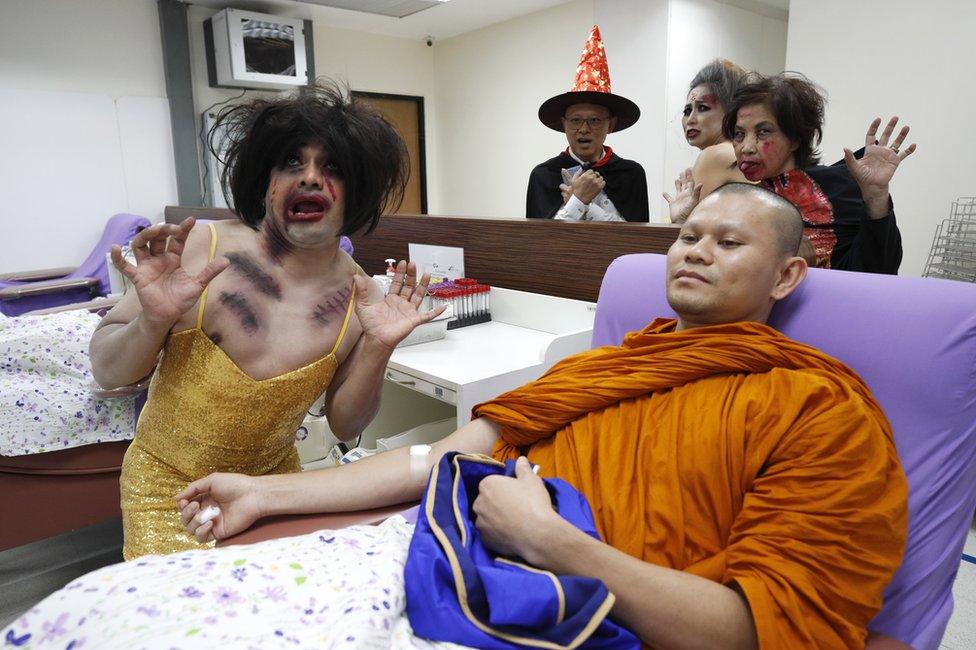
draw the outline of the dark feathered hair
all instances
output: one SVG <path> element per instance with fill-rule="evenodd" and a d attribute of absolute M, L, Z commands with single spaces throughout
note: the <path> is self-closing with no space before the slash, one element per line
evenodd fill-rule
<path fill-rule="evenodd" d="M 724 112 L 729 112 L 735 92 L 746 79 L 748 74 L 746 70 L 729 60 L 725 59 L 715 59 L 699 70 L 689 85 L 688 92 L 701 85 L 707 86 L 716 97 Z"/>
<path fill-rule="evenodd" d="M 287 158 L 305 145 L 318 144 L 327 150 L 331 161 L 337 165 L 345 190 L 345 209 L 341 234 L 349 235 L 364 229 L 369 232 L 375 228 L 384 210 L 394 211 L 400 206 L 409 172 L 409 161 L 404 143 L 394 127 L 372 108 L 357 100 L 347 100 L 341 87 L 333 82 L 320 82 L 286 98 L 258 99 L 222 110 L 209 134 L 208 145 L 216 156 L 215 135 L 225 128 L 227 146 L 222 177 L 224 187 L 230 189 L 231 197 L 226 197 L 244 223 L 257 230 L 265 214 L 265 198 L 272 169 L 283 167 Z"/>
<path fill-rule="evenodd" d="M 724 115 L 723 130 L 726 139 L 733 140 L 738 111 L 745 106 L 761 104 L 765 106 L 773 113 L 779 128 L 788 139 L 799 144 L 794 154 L 796 167 L 802 168 L 819 164 L 820 159 L 817 147 L 822 139 L 825 108 L 824 91 L 800 73 L 785 72 L 771 77 L 762 77 L 740 87 L 735 94 L 731 109 Z"/>

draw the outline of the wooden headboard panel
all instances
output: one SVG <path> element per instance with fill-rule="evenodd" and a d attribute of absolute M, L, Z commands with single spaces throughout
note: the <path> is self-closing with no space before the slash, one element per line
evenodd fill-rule
<path fill-rule="evenodd" d="M 368 274 L 381 274 L 385 271 L 384 258 L 407 259 L 409 243 L 464 247 L 466 274 L 490 285 L 545 294 L 592 301 L 597 299 L 603 275 L 610 262 L 620 255 L 646 252 L 665 253 L 677 236 L 678 226 L 668 224 L 569 222 L 517 218 L 505 219 L 423 215 L 386 215 L 372 234 L 351 236 L 355 249 L 354 257 Z M 165 208 L 166 222 L 175 223 L 190 215 L 211 219 L 236 218 L 229 209 L 174 207 Z"/>

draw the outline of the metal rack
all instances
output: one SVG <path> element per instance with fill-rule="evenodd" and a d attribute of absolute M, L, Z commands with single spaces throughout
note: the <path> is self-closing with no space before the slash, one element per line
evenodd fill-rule
<path fill-rule="evenodd" d="M 923 276 L 941 278 L 976 283 L 976 197 L 962 197 L 953 203 L 950 217 L 938 225 Z"/>

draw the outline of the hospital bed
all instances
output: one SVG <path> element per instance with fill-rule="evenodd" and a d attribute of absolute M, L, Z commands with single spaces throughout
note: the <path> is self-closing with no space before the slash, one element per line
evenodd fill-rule
<path fill-rule="evenodd" d="M 109 267 L 106 255 L 113 245 L 125 245 L 141 230 L 151 225 L 149 220 L 142 216 L 120 213 L 109 218 L 99 240 L 84 261 L 76 267 L 65 267 L 0 274 L 0 314 L 11 316 L 70 305 L 76 305 L 110 293 Z"/>
<path fill-rule="evenodd" d="M 118 481 L 123 457 L 130 441 L 122 439 L 40 452 L 0 454 L 0 492 L 3 496 L 0 519 L 10 523 L 0 526 L 0 551 L 64 533 L 120 516 Z M 132 408 L 132 422 L 138 415 L 146 383 L 114 391 L 103 391 L 93 387 L 86 387 L 96 398 L 126 399 L 125 405 L 113 404 L 123 409 Z M 47 314 L 79 310 L 103 313 L 118 301 L 116 297 L 83 304 L 49 308 L 32 314 Z M 3 423 L 4 427 L 17 427 L 17 420 L 12 417 Z M 131 438 L 133 431 L 129 430 L 124 437 Z M 30 411 L 19 417 L 31 418 Z M 79 419 L 78 427 L 85 427 Z M 58 445 L 67 444 L 59 440 Z"/>
<path fill-rule="evenodd" d="M 976 502 L 976 286 L 962 282 L 812 269 L 800 290 L 775 307 L 770 324 L 792 338 L 816 346 L 852 367 L 869 385 L 891 422 L 897 447 L 909 484 L 909 535 L 902 564 L 885 592 L 884 606 L 871 625 L 868 650 L 937 650 L 953 609 L 952 589 Z M 674 315 L 666 301 L 664 286 L 665 260 L 663 255 L 626 255 L 612 262 L 601 284 L 592 345 L 619 344 L 627 332 L 640 329 L 655 317 Z M 223 541 L 222 545 L 247 543 L 361 523 L 373 523 L 412 504 L 375 511 L 275 518 L 259 522 L 247 532 Z"/>
<path fill-rule="evenodd" d="M 0 551 L 63 533 L 120 516 L 118 486 L 119 471 L 128 441 L 118 440 L 35 453 L 0 455 L 0 492 L 3 496 L 0 519 L 8 523 L 0 527 Z M 113 244 L 125 245 L 140 230 L 151 225 L 145 217 L 128 214 L 117 214 L 108 219 L 101 237 L 88 256 L 79 266 L 0 275 L 0 312 L 8 317 L 49 314 L 68 311 L 88 311 L 103 314 L 117 302 L 118 297 L 104 297 L 111 292 L 106 254 Z M 136 387 L 113 395 L 134 395 L 144 387 Z M 18 423 L 12 416 L 2 426 L 16 428 Z"/>

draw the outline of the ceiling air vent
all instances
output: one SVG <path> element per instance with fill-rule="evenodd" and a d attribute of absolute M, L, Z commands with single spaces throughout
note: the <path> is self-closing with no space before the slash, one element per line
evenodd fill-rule
<path fill-rule="evenodd" d="M 302 0 L 306 3 L 387 16 L 401 18 L 442 4 L 449 0 Z"/>

